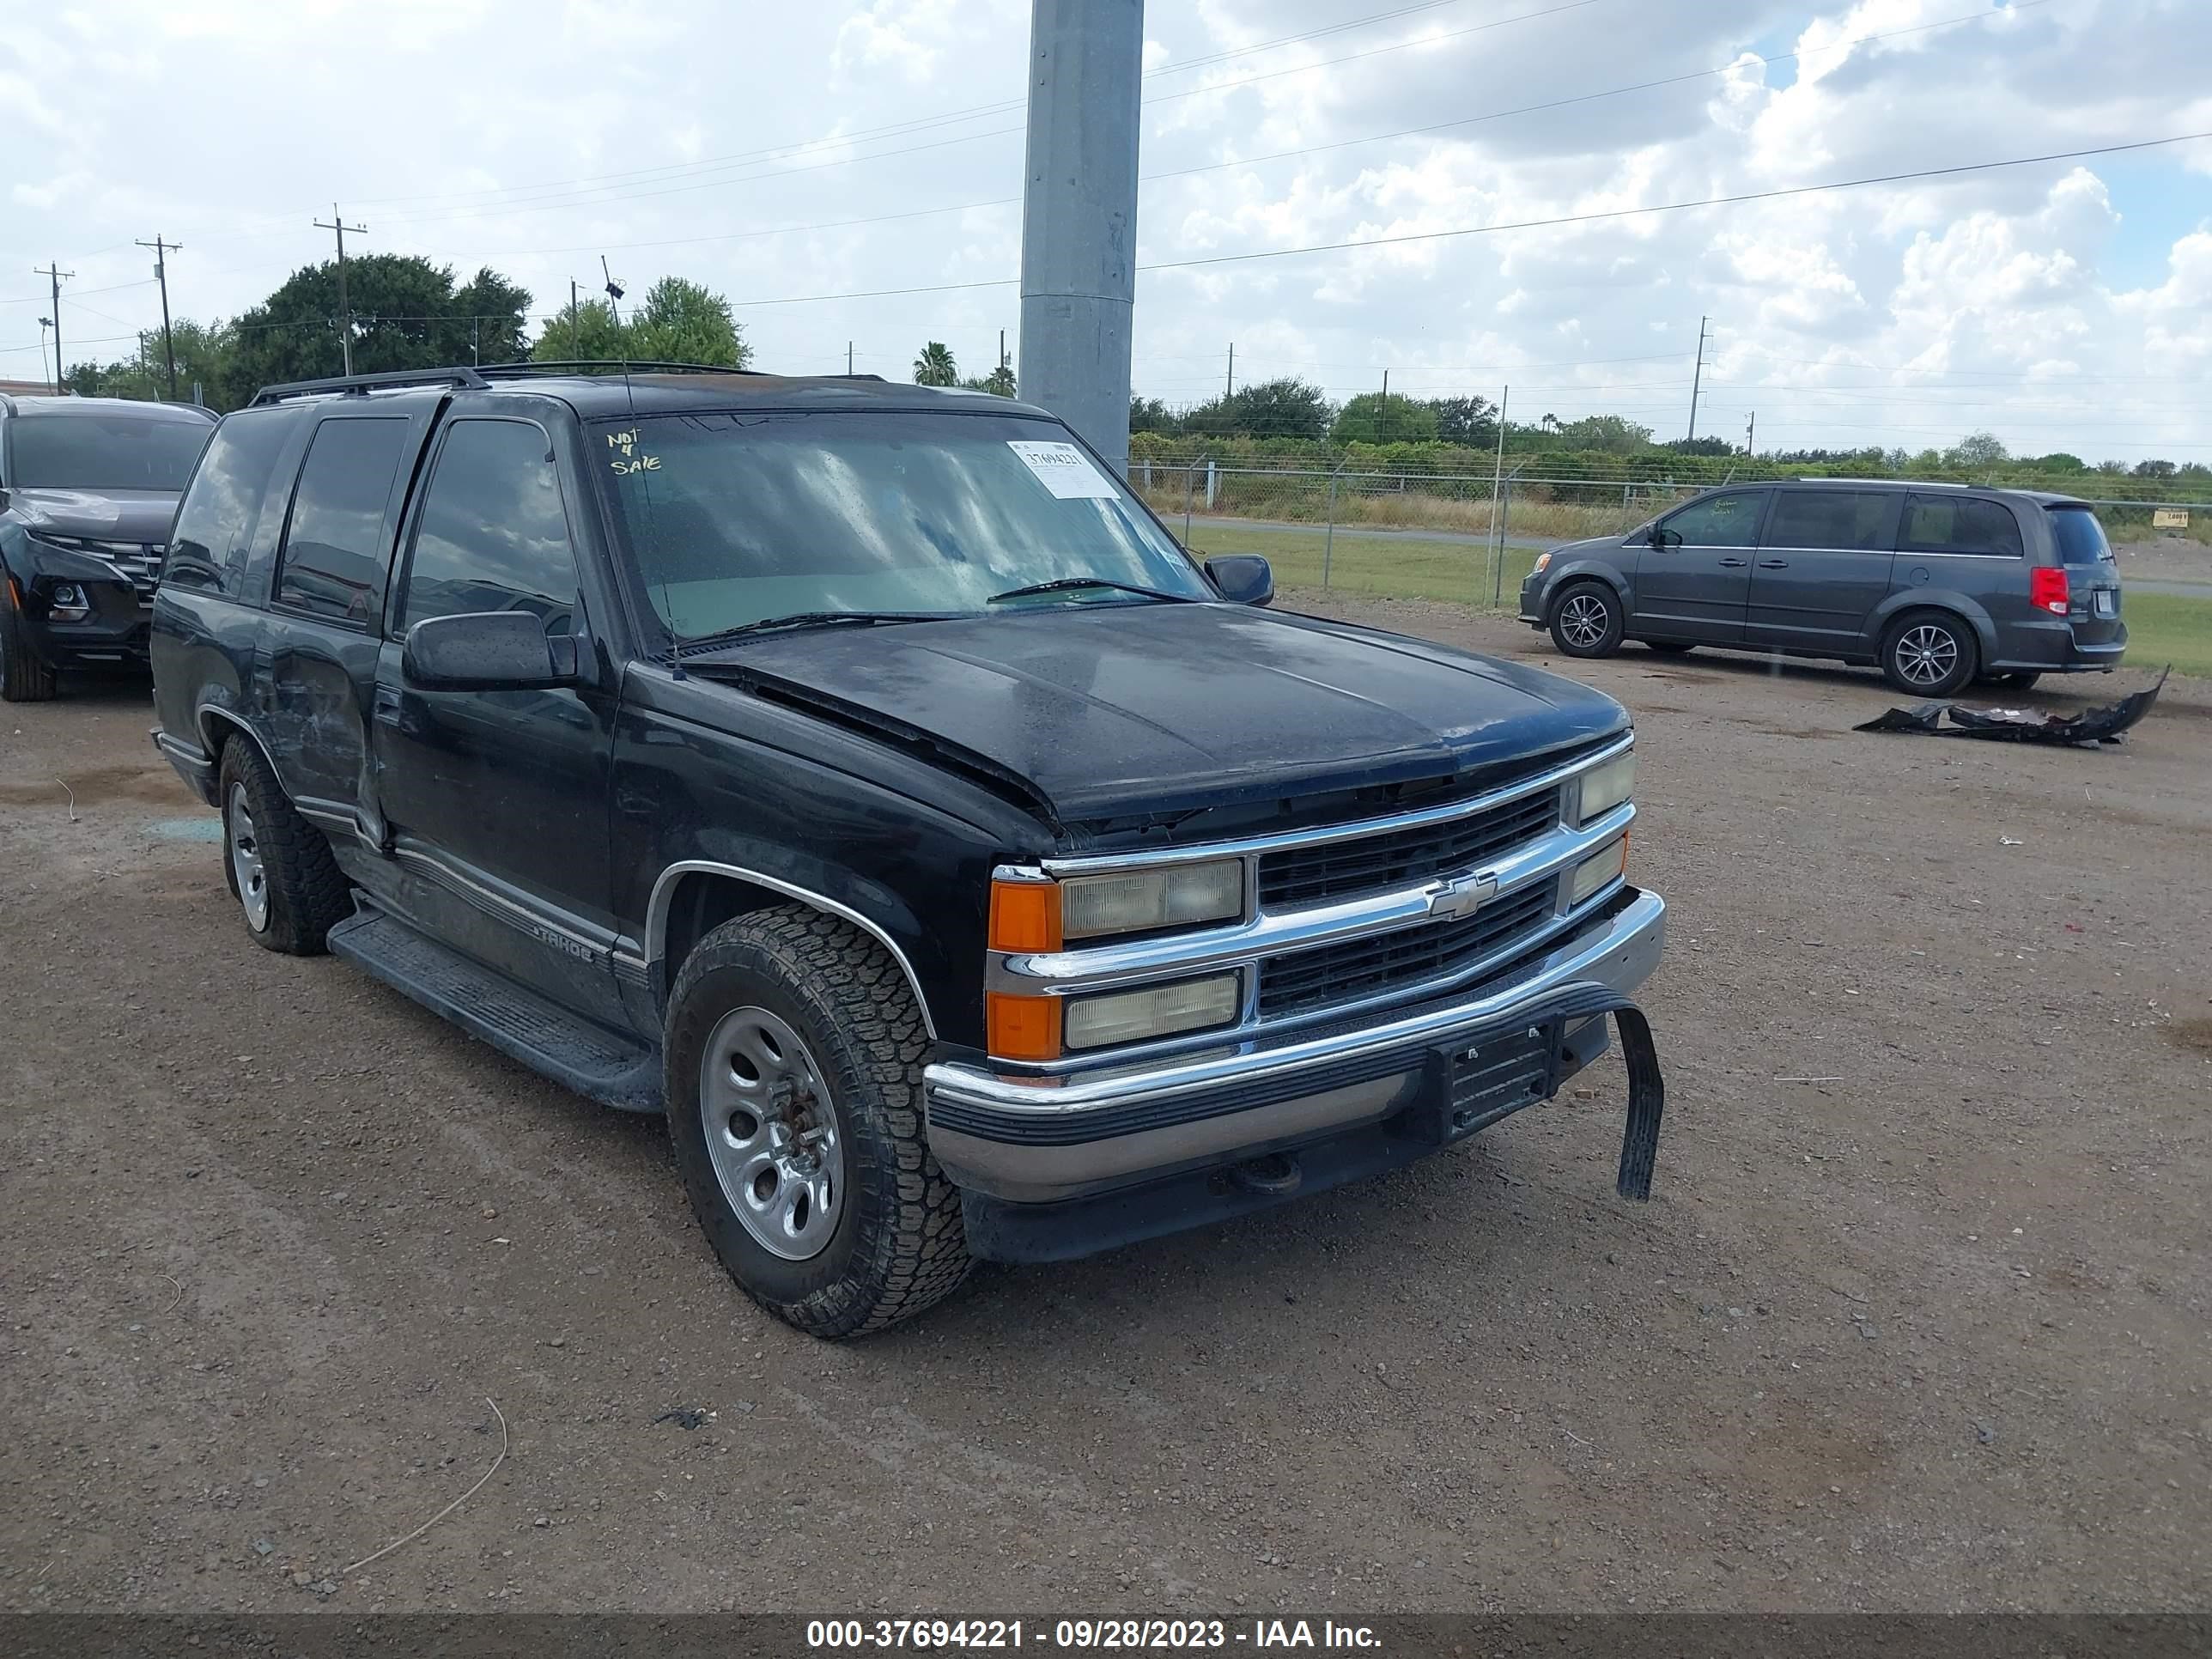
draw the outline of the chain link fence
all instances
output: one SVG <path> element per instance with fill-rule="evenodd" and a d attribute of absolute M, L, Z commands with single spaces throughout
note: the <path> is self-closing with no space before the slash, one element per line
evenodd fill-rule
<path fill-rule="evenodd" d="M 1202 554 L 1258 553 L 1269 558 L 1282 585 L 1510 608 L 1536 554 L 1564 540 L 1624 533 L 1719 481 L 1559 476 L 1535 459 L 1487 474 L 1341 465 L 1326 468 L 1132 459 L 1129 482 L 1194 550 Z M 2146 571 L 2181 585 L 2204 584 L 2212 601 L 2212 502 L 2091 500 L 2113 544 L 2130 550 L 2123 569 L 2149 554 Z"/>

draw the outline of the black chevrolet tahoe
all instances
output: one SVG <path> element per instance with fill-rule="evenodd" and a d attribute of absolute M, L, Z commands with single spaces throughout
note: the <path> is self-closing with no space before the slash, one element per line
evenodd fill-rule
<path fill-rule="evenodd" d="M 122 399 L 0 395 L 0 699 L 18 702 L 44 701 L 57 694 L 57 670 L 145 671 L 149 611 L 179 494 L 214 424 L 214 415 L 201 408 Z"/>
<path fill-rule="evenodd" d="M 879 1329 L 945 1296 L 978 1260 L 1049 1261 L 1250 1211 L 1408 1162 L 1551 1095 L 1620 1032 L 1630 1082 L 1618 1188 L 1647 1195 L 1662 1097 L 1649 1025 L 1629 999 L 1659 957 L 1664 906 L 1626 881 L 1633 737 L 1620 705 L 1571 681 L 1422 641 L 1274 611 L 1264 560 L 1194 560 L 1064 424 L 1011 400 L 857 379 L 519 366 L 275 386 L 221 424 L 181 504 L 152 622 L 158 747 L 222 817 L 224 872 L 252 938 L 272 951 L 335 953 L 568 1088 L 622 1109 L 666 1112 L 677 1164 L 712 1247 L 739 1285 L 778 1316 L 824 1337 Z"/>

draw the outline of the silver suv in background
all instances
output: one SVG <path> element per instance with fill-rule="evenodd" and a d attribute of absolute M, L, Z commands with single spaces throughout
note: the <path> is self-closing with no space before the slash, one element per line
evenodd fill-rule
<path fill-rule="evenodd" d="M 1878 665 L 1894 687 L 1926 697 L 1950 696 L 1977 680 L 2026 688 L 2045 673 L 2110 671 L 2126 649 L 2118 573 L 2102 527 L 2086 501 L 2048 493 L 1875 480 L 1799 479 L 1711 489 L 1626 535 L 1569 543 L 1540 556 L 1521 590 L 1520 617 L 1573 658 L 1606 657 L 1631 638 L 1671 653 L 1705 645 Z"/>

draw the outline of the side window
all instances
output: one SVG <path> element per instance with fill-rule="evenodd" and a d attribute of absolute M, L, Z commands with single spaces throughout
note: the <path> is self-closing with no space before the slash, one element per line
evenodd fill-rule
<path fill-rule="evenodd" d="M 213 435 L 180 504 L 162 574 L 164 585 L 235 593 L 251 540 L 278 459 L 296 424 L 285 411 L 237 413 L 223 422 Z"/>
<path fill-rule="evenodd" d="M 1749 548 L 1756 545 L 1761 511 L 1767 491 L 1753 490 L 1723 494 L 1693 503 L 1660 522 L 1668 541 L 1681 545 Z"/>
<path fill-rule="evenodd" d="M 313 615 L 363 628 L 372 625 L 378 613 L 383 560 L 380 553 L 386 508 L 411 423 L 404 418 L 325 418 L 317 429 L 302 466 L 282 550 L 276 602 Z"/>
<path fill-rule="evenodd" d="M 1765 547 L 1890 552 L 1896 511 L 1894 495 L 1871 491 L 1796 489 L 1779 489 L 1761 541 Z"/>
<path fill-rule="evenodd" d="M 398 629 L 442 616 L 516 610 L 538 616 L 552 635 L 574 632 L 579 583 L 566 516 L 547 434 L 533 423 L 501 420 L 462 420 L 447 428 L 416 526 Z"/>
<path fill-rule="evenodd" d="M 1972 553 L 2021 556 L 2024 549 L 2019 526 L 2010 510 L 1999 502 L 1973 497 L 1915 495 L 1909 497 L 1898 545 L 1899 551 Z"/>

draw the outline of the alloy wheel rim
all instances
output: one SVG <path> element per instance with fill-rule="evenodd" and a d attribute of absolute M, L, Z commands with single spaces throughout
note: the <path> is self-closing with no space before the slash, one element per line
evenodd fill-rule
<path fill-rule="evenodd" d="M 1900 677 L 1917 686 L 1933 686 L 1944 681 L 1956 668 L 1960 648 L 1957 641 L 1947 629 L 1930 624 L 1921 624 L 1907 630 L 1899 639 L 1893 655 Z"/>
<path fill-rule="evenodd" d="M 1603 603 L 1590 594 L 1577 594 L 1569 598 L 1561 608 L 1560 629 L 1571 644 L 1583 648 L 1595 647 L 1602 639 L 1610 621 Z"/>
<path fill-rule="evenodd" d="M 239 896 L 250 926 L 258 933 L 264 929 L 269 921 L 270 903 L 266 872 L 258 844 L 258 833 L 242 783 L 234 783 L 228 797 L 225 817 L 230 848 L 229 857 Z"/>
<path fill-rule="evenodd" d="M 700 1111 L 708 1158 L 726 1200 L 750 1237 L 772 1255 L 793 1261 L 810 1260 L 826 1248 L 842 1213 L 844 1194 L 837 1114 L 820 1069 L 804 1042 L 787 1022 L 763 1007 L 744 1006 L 725 1014 L 710 1030 L 701 1060 Z"/>

